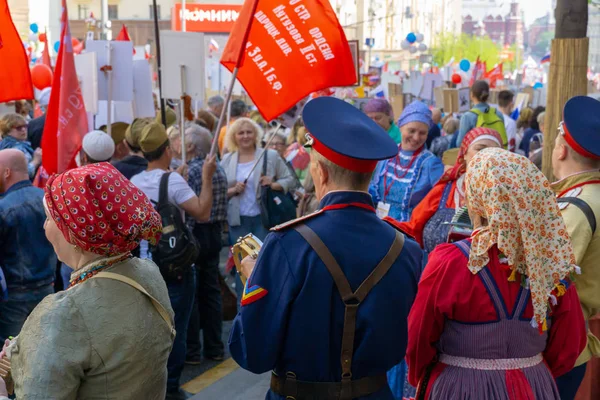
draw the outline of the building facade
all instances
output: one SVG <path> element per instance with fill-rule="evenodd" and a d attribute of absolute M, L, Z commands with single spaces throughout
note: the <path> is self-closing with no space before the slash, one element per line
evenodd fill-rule
<path fill-rule="evenodd" d="M 518 2 L 511 2 L 508 14 L 499 14 L 504 9 L 501 7 L 496 7 L 492 13 L 482 16 L 480 14 L 481 10 L 491 10 L 491 8 L 474 8 L 472 12 L 463 13 L 462 32 L 469 35 L 482 36 L 488 36 L 495 42 L 500 45 L 509 46 L 516 44 L 519 48 L 523 48 L 524 38 L 524 25 Z M 479 4 L 479 1 L 472 1 L 472 3 Z"/>

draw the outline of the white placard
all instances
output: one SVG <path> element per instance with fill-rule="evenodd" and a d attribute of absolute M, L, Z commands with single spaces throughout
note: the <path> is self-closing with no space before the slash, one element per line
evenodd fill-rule
<path fill-rule="evenodd" d="M 133 114 L 135 118 L 154 118 L 156 113 L 155 111 L 152 87 L 152 79 L 150 66 L 147 60 L 144 59 L 140 60 L 135 60 L 133 63 L 133 83 L 134 91 Z"/>
<path fill-rule="evenodd" d="M 110 46 L 112 54 L 111 58 L 112 72 L 112 101 L 133 102 L 133 47 L 132 42 L 126 41 L 93 41 L 86 44 L 86 48 L 87 52 L 95 52 L 97 56 L 98 86 L 98 100 L 108 100 L 108 86 L 107 73 L 100 71 L 104 66 L 108 65 L 108 46 Z"/>
<path fill-rule="evenodd" d="M 89 113 L 96 114 L 98 111 L 98 79 L 97 56 L 95 52 L 89 52 L 87 53 L 79 54 L 74 56 L 76 70 L 86 110 Z"/>
<path fill-rule="evenodd" d="M 119 122 L 131 123 L 134 118 L 132 102 L 118 102 L 114 101 L 116 102 L 112 102 L 112 123 Z M 98 103 L 98 112 L 95 119 L 95 129 L 98 129 L 103 126 L 107 124 L 107 101 L 101 100 Z"/>
<path fill-rule="evenodd" d="M 179 99 L 182 93 L 181 80 L 181 66 L 185 65 L 186 85 L 186 94 L 192 97 L 203 97 L 205 93 L 205 58 L 204 33 L 190 32 L 160 31 L 162 70 L 162 84 L 161 89 L 162 97 L 168 99 Z"/>

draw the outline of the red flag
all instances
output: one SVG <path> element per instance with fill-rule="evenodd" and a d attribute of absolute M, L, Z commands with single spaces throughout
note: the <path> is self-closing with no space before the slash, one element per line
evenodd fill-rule
<path fill-rule="evenodd" d="M 14 24 L 9 10 L 7 0 L 0 0 L 0 60 L 4 60 L 9 62 L 0 62 L 0 99 L 0 103 L 14 100 L 29 99 L 34 99 L 33 87 L 30 72 L 28 56 Z"/>
<path fill-rule="evenodd" d="M 43 166 L 48 174 L 59 173 L 76 166 L 75 157 L 80 149 L 83 137 L 88 129 L 87 116 L 75 68 L 72 40 L 68 20 L 66 0 L 62 0 L 61 37 L 61 44 L 58 55 L 52 87 L 52 94 L 48 108 L 42 141 L 43 157 Z"/>
<path fill-rule="evenodd" d="M 42 64 L 46 65 L 52 69 L 51 59 L 50 57 L 49 48 L 49 44 L 47 39 L 47 35 L 46 32 L 43 36 L 44 50 L 43 48 L 42 54 L 41 61 L 42 59 Z M 42 37 L 42 35 L 39 36 Z"/>
<path fill-rule="evenodd" d="M 479 57 L 478 57 L 474 68 L 473 69 L 471 79 L 469 85 L 472 86 L 478 80 L 480 80 L 485 72 L 485 67 L 484 63 L 480 61 Z"/>
<path fill-rule="evenodd" d="M 502 80 L 503 78 L 503 64 L 501 63 L 497 65 L 492 69 L 484 74 L 484 78 L 489 80 L 489 83 L 491 88 L 495 88 L 498 80 Z"/>
<path fill-rule="evenodd" d="M 116 39 L 114 40 L 119 41 L 131 41 L 131 39 L 125 24 L 123 24 L 121 29 Z M 133 54 L 135 55 L 136 54 L 135 47 L 133 50 Z"/>
<path fill-rule="evenodd" d="M 271 120 L 290 109 L 299 101 L 311 93 L 330 87 L 354 85 L 356 79 L 355 66 L 346 37 L 329 2 L 325 0 L 317 0 L 301 3 L 296 0 L 284 3 L 280 0 L 254 0 L 245 2 L 224 50 L 221 62 L 230 71 L 239 66 L 238 78 L 253 102 L 266 120 Z"/>

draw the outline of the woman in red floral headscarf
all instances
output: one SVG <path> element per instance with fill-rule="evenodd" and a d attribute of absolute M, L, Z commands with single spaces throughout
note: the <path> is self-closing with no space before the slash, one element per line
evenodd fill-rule
<path fill-rule="evenodd" d="M 17 398 L 79 398 L 164 399 L 167 379 L 167 361 L 174 338 L 173 317 L 166 286 L 156 265 L 150 261 L 134 258 L 131 252 L 142 239 L 156 243 L 162 230 L 160 217 L 146 196 L 108 163 L 99 163 L 68 171 L 50 178 L 47 185 L 44 201 L 47 217 L 45 225 L 46 234 L 60 260 L 75 268 L 68 289 L 45 298 L 27 319 L 19 336 L 7 344 L 3 351 L 10 359 Z"/>
<path fill-rule="evenodd" d="M 453 168 L 446 172 L 435 186 L 413 211 L 410 221 L 404 222 L 398 222 L 388 217 L 386 220 L 396 226 L 404 232 L 414 237 L 429 254 L 438 245 L 447 241 L 449 226 L 443 224 L 451 221 L 457 210 L 465 205 L 464 192 L 464 174 L 468 163 L 473 156 L 483 149 L 491 147 L 501 147 L 502 139 L 497 131 L 487 128 L 475 128 L 468 132 L 462 142 L 456 163 Z"/>

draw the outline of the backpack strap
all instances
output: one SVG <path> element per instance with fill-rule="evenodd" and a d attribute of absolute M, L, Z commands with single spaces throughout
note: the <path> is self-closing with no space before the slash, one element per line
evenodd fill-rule
<path fill-rule="evenodd" d="M 579 198 L 573 197 L 564 197 L 556 199 L 558 203 L 566 203 L 571 204 L 575 206 L 581 210 L 587 219 L 589 223 L 590 227 L 592 231 L 592 236 L 595 234 L 597 223 L 595 215 L 592 209 L 587 202 Z"/>
<path fill-rule="evenodd" d="M 268 149 L 264 149 L 265 154 L 264 155 L 262 171 L 262 176 L 266 176 L 267 168 L 267 167 Z"/>
<path fill-rule="evenodd" d="M 162 175 L 160 182 L 159 189 L 158 209 L 168 204 L 168 183 L 171 172 L 167 172 Z"/>
<path fill-rule="evenodd" d="M 352 359 L 353 355 L 357 312 L 359 306 L 373 288 L 387 273 L 402 251 L 404 243 L 404 237 L 398 230 L 393 243 L 387 254 L 372 272 L 361 284 L 357 290 L 353 292 L 348 281 L 341 268 L 330 251 L 315 232 L 306 225 L 299 225 L 294 228 L 309 244 L 326 266 L 333 279 L 345 306 L 345 312 L 341 352 L 341 360 L 342 372 L 340 400 L 349 400 L 355 397 L 352 392 Z"/>
<path fill-rule="evenodd" d="M 149 298 L 153 305 L 156 310 L 168 326 L 171 332 L 173 338 L 175 334 L 174 324 L 168 312 L 162 304 L 151 295 L 147 291 L 144 287 L 134 280 L 128 277 L 115 273 L 102 271 L 91 278 L 102 278 L 115 280 L 126 284 L 134 288 Z"/>

